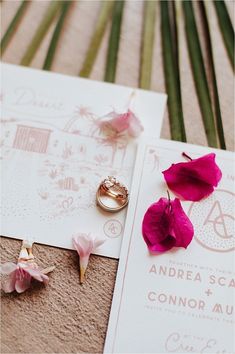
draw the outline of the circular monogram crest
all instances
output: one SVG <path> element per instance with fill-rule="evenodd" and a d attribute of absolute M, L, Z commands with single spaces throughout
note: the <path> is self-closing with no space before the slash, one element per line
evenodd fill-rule
<path fill-rule="evenodd" d="M 212 195 L 199 203 L 195 202 L 192 203 L 189 210 L 189 217 L 194 225 L 195 233 L 195 239 L 204 247 L 213 251 L 224 252 L 232 251 L 235 247 L 234 220 L 235 222 L 234 213 L 234 200 L 235 194 L 225 190 L 215 190 Z"/>
<path fill-rule="evenodd" d="M 104 224 L 104 233 L 110 238 L 116 238 L 120 236 L 123 228 L 121 223 L 117 220 L 113 219 L 109 220 Z"/>

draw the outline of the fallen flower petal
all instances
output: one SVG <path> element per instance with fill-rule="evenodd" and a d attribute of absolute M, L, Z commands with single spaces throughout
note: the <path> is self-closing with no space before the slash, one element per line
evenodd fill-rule
<path fill-rule="evenodd" d="M 33 278 L 38 281 L 47 284 L 49 280 L 49 278 L 45 273 L 38 269 L 27 267 L 26 268 L 25 266 L 24 271 L 27 273 Z"/>
<path fill-rule="evenodd" d="M 105 128 L 108 127 L 115 131 L 116 134 L 121 133 L 126 131 L 130 136 L 134 137 L 138 137 L 144 129 L 140 121 L 133 112 L 129 109 L 128 110 L 128 111 L 124 113 L 118 113 L 114 111 L 111 112 L 104 117 L 105 119 L 98 123 L 101 128 Z"/>
<path fill-rule="evenodd" d="M 32 252 L 32 243 L 27 241 L 23 241 L 19 257 L 17 264 L 11 262 L 7 262 L 1 265 L 1 274 L 7 275 L 7 279 L 3 283 L 2 288 L 5 293 L 12 293 L 15 289 L 18 293 L 22 293 L 30 287 L 32 279 L 34 279 L 47 285 L 49 278 L 46 274 L 45 270 L 40 270 L 37 264 L 34 259 Z M 54 270 L 54 266 L 46 268 L 47 272 Z"/>
<path fill-rule="evenodd" d="M 194 230 L 193 225 L 183 209 L 179 199 L 175 197 L 175 199 L 172 203 L 173 223 L 173 227 L 176 238 L 176 242 L 175 247 L 182 247 L 187 248 L 188 246 L 191 242 L 194 234 Z"/>
<path fill-rule="evenodd" d="M 142 234 L 150 252 L 154 253 L 158 252 L 162 253 L 167 251 L 174 247 L 182 247 L 187 248 L 193 237 L 194 232 L 193 225 L 185 213 L 178 198 L 173 201 L 165 198 L 160 198 L 158 202 L 154 203 L 149 207 L 144 216 L 142 226 Z"/>
<path fill-rule="evenodd" d="M 3 274 L 9 275 L 11 273 L 15 270 L 16 270 L 17 266 L 15 263 L 11 262 L 7 262 L 3 264 L 2 263 L 0 273 Z"/>
<path fill-rule="evenodd" d="M 6 293 L 10 293 L 14 291 L 15 290 L 16 276 L 14 271 L 13 273 L 11 273 L 8 277 L 8 279 L 3 282 L 2 287 L 3 291 Z"/>
<path fill-rule="evenodd" d="M 22 293 L 23 292 L 29 288 L 31 283 L 31 277 L 29 273 L 19 267 L 16 271 L 15 275 L 16 277 L 15 285 L 15 289 L 18 293 Z"/>
<path fill-rule="evenodd" d="M 140 121 L 134 113 L 129 110 L 130 118 L 130 122 L 128 131 L 129 135 L 133 137 L 137 137 L 141 134 L 144 129 Z"/>
<path fill-rule="evenodd" d="M 216 187 L 221 179 L 222 173 L 220 169 L 215 162 L 215 156 L 214 152 L 196 159 L 185 162 L 174 164 L 168 169 L 162 172 L 164 176 L 166 182 L 168 186 L 176 195 L 185 200 L 194 201 L 198 201 L 210 195 L 214 191 L 214 187 Z M 185 153 L 184 156 L 188 157 Z"/>
<path fill-rule="evenodd" d="M 16 265 L 15 264 L 15 269 L 8 273 L 8 277 L 3 284 L 2 288 L 3 288 L 4 292 L 8 293 L 14 291 L 15 289 L 18 293 L 22 293 L 30 287 L 32 278 L 33 278 L 40 282 L 47 284 L 49 280 L 48 276 L 43 273 L 38 269 L 35 269 L 35 263 L 31 264 L 26 264 L 21 262 Z M 3 263 L 2 267 L 3 269 L 7 267 Z M 5 274 L 7 273 L 2 273 Z"/>
<path fill-rule="evenodd" d="M 90 254 L 97 248 L 106 241 L 104 239 L 94 238 L 89 234 L 81 233 L 79 233 L 73 237 L 73 244 L 79 256 L 80 274 L 80 282 L 83 283 L 86 270 L 88 265 Z"/>

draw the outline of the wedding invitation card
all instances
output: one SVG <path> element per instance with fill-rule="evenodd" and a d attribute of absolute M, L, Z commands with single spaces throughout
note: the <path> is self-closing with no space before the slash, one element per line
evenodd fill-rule
<path fill-rule="evenodd" d="M 234 249 L 235 244 L 234 223 L 235 207 L 234 180 L 234 153 L 176 142 L 159 140 L 155 140 L 141 146 L 137 158 L 132 188 L 132 192 L 120 257 L 117 277 L 105 346 L 105 353 L 235 353 L 234 332 L 234 291 L 235 286 Z M 142 222 L 144 214 L 150 205 L 162 197 L 167 197 L 167 189 L 162 172 L 169 168 L 171 164 L 185 161 L 182 151 L 194 159 L 212 152 L 216 153 L 216 162 L 222 171 L 223 176 L 218 186 L 210 196 L 198 202 L 190 202 L 182 201 L 182 207 L 194 226 L 194 237 L 187 249 L 181 248 L 174 248 L 170 251 L 157 255 L 150 255 L 142 236 Z M 174 194 L 170 192 L 171 199 L 175 198 Z"/>
<path fill-rule="evenodd" d="M 29 238 L 35 242 L 72 249 L 72 235 L 80 232 L 93 234 L 107 240 L 99 249 L 98 254 L 118 258 L 120 249 L 125 221 L 126 209 L 116 214 L 104 212 L 96 206 L 96 191 L 101 181 L 109 175 L 115 176 L 130 189 L 137 144 L 143 136 L 153 134 L 157 138 L 160 134 L 166 99 L 165 95 L 143 90 L 137 90 L 127 87 L 77 78 L 6 64 L 1 64 L 2 90 L 0 95 L 1 111 L 1 168 L 2 174 L 1 213 L 1 235 L 20 239 Z M 101 131 L 99 122 L 109 113 L 115 111 L 123 114 L 128 108 L 132 109 L 143 125 L 144 131 L 141 137 L 136 139 L 130 138 L 125 134 L 110 135 Z"/>

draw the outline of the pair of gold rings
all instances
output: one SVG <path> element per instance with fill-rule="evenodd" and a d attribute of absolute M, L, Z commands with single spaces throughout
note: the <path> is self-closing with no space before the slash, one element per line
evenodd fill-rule
<path fill-rule="evenodd" d="M 129 196 L 128 189 L 122 184 L 118 181 L 117 181 L 115 177 L 111 176 L 108 176 L 108 178 L 104 179 L 100 184 L 97 191 L 96 196 L 97 205 L 103 209 L 104 210 L 110 212 L 115 212 L 119 211 L 125 207 L 126 207 L 129 201 Z"/>

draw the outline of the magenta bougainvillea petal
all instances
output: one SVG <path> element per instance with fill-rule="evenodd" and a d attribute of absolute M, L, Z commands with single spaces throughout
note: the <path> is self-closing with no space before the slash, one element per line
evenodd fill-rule
<path fill-rule="evenodd" d="M 215 162 L 215 156 L 214 152 L 209 154 L 201 157 L 190 161 L 174 164 L 168 169 L 163 172 L 164 177 L 166 182 L 168 186 L 176 195 L 185 200 L 194 201 L 198 201 L 211 194 L 217 186 L 222 177 L 222 173 L 219 167 Z"/>
<path fill-rule="evenodd" d="M 169 250 L 173 247 L 182 247 L 187 248 L 193 237 L 194 232 L 193 225 L 185 213 L 178 198 L 173 201 L 165 198 L 160 198 L 158 202 L 154 203 L 149 207 L 144 216 L 142 226 L 142 234 L 150 252 L 154 253 L 159 252 L 164 252 Z"/>
<path fill-rule="evenodd" d="M 178 198 L 174 198 L 176 199 L 172 202 L 173 220 L 173 224 L 174 232 L 176 236 L 176 242 L 175 247 L 182 247 L 187 248 L 187 246 L 191 243 L 194 233 L 194 229 L 192 224 L 190 220 L 187 215 L 186 215 Z"/>

